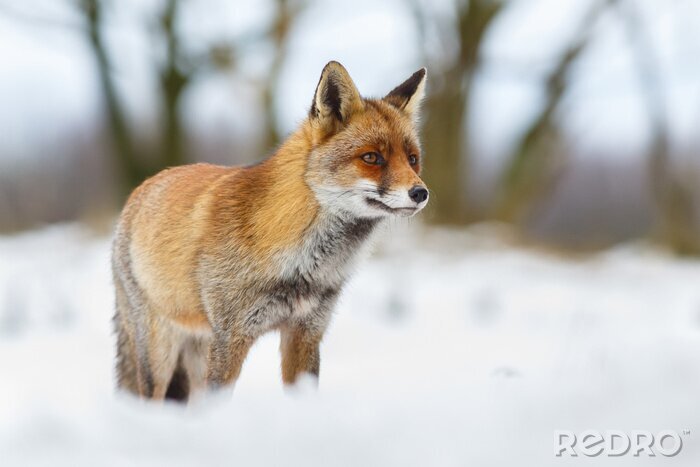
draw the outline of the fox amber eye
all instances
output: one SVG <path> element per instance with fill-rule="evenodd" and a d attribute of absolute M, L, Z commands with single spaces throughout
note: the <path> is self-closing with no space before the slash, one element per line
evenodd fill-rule
<path fill-rule="evenodd" d="M 409 164 L 413 166 L 417 164 L 418 162 L 418 156 L 414 154 L 410 154 L 408 160 L 409 160 Z"/>
<path fill-rule="evenodd" d="M 361 156 L 362 160 L 366 163 L 372 165 L 378 165 L 383 164 L 384 160 L 380 154 L 373 152 L 369 152 L 371 153 L 366 153 Z"/>

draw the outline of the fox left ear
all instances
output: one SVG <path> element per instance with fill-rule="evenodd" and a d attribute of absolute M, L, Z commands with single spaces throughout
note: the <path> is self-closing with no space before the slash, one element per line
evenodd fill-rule
<path fill-rule="evenodd" d="M 317 86 L 310 112 L 310 118 L 319 125 L 326 135 L 337 133 L 348 121 L 353 114 L 362 110 L 364 106 L 362 99 L 354 83 L 346 69 L 339 62 L 331 61 L 324 68 Z"/>
<path fill-rule="evenodd" d="M 417 119 L 420 109 L 420 105 L 425 93 L 425 85 L 427 72 L 426 68 L 421 68 L 405 81 L 390 92 L 384 99 L 385 100 L 399 109 L 404 111 L 414 119 Z"/>

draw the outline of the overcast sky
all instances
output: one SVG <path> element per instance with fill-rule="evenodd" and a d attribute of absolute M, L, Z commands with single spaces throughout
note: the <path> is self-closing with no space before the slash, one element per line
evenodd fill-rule
<path fill-rule="evenodd" d="M 37 153 L 37 146 L 57 141 L 65 131 L 90 130 L 92 121 L 100 116 L 100 96 L 92 56 L 77 26 L 81 22 L 64 0 L 0 1 L 0 157 L 21 157 Z M 328 60 L 336 59 L 346 66 L 364 95 L 382 95 L 422 65 L 416 28 L 410 12 L 400 0 L 363 0 L 353 1 L 313 1 L 295 26 L 279 91 L 278 122 L 286 133 L 305 115 L 321 69 Z M 477 82 L 473 109 L 474 143 L 480 152 L 496 158 L 503 154 L 541 103 L 539 79 L 575 32 L 590 0 L 515 0 L 495 24 L 485 49 L 486 69 Z M 566 98 L 562 118 L 581 153 L 639 153 L 647 141 L 648 125 L 646 105 L 628 36 L 618 16 L 611 13 L 602 18 L 595 31 L 595 41 L 577 66 L 572 87 Z M 693 0 L 635 0 L 653 42 L 674 141 L 680 148 L 699 144 L 700 108 L 700 2 Z M 158 7 L 157 0 L 118 0 L 109 16 L 108 43 L 116 58 L 115 71 L 121 92 L 127 101 L 129 112 L 136 121 L 148 121 L 155 107 L 151 62 L 157 52 L 144 27 Z M 203 79 L 189 90 L 185 100 L 187 122 L 199 131 L 250 132 L 258 125 L 253 96 L 244 83 L 231 76 L 219 75 Z M 204 47 L 212 38 L 235 37 L 264 28 L 271 9 L 269 3 L 253 0 L 190 0 L 185 3 L 182 26 L 193 47 Z M 243 58 L 243 65 L 253 73 L 264 68 L 269 52 L 261 47 Z M 451 1 L 426 2 L 440 18 L 450 14 Z M 440 46 L 429 33 L 427 48 L 434 51 Z"/>

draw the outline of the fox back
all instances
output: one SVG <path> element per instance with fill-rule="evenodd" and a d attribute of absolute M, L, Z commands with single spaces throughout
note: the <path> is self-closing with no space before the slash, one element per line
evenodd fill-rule
<path fill-rule="evenodd" d="M 428 192 L 420 177 L 421 156 L 416 124 L 425 81 L 425 69 L 420 70 L 382 99 L 363 99 L 346 70 L 338 62 L 330 62 L 322 72 L 308 117 L 269 159 L 250 167 L 227 167 L 197 164 L 168 169 L 145 181 L 130 196 L 117 223 L 112 261 L 116 295 L 117 370 L 119 386 L 142 397 L 183 399 L 205 388 L 231 385 L 237 378 L 250 346 L 263 333 L 277 329 L 281 332 L 282 379 L 292 385 L 302 373 L 318 376 L 320 363 L 319 346 L 336 301 L 358 255 L 378 225 L 389 217 L 414 215 L 427 204 Z"/>

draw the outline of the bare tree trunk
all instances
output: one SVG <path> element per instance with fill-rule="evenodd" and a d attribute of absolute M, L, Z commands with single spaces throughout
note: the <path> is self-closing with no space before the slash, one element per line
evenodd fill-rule
<path fill-rule="evenodd" d="M 161 17 L 160 24 L 166 47 L 166 59 L 160 70 L 160 87 L 163 110 L 163 128 L 161 149 L 162 153 L 158 166 L 175 166 L 184 164 L 187 160 L 184 139 L 184 131 L 180 115 L 180 105 L 183 92 L 191 79 L 191 73 L 182 70 L 184 60 L 181 53 L 176 21 L 178 12 L 179 0 L 167 0 Z"/>
<path fill-rule="evenodd" d="M 146 172 L 143 168 L 126 120 L 125 114 L 117 95 L 116 88 L 111 73 L 112 66 L 107 52 L 102 33 L 103 25 L 103 3 L 99 0 L 79 0 L 79 6 L 87 22 L 87 34 L 92 51 L 96 61 L 101 87 L 108 117 L 109 130 L 113 146 L 112 154 L 115 164 L 122 173 L 121 193 L 125 195 L 142 180 Z"/>
<path fill-rule="evenodd" d="M 632 4 L 623 4 L 627 10 L 620 8 L 619 11 L 625 22 L 628 34 L 637 54 L 637 63 L 645 91 L 652 127 L 652 140 L 648 154 L 649 183 L 656 203 L 656 209 L 659 217 L 658 236 L 677 253 L 684 255 L 700 255 L 700 236 L 695 221 L 695 210 L 693 193 L 689 186 L 683 183 L 673 169 L 670 157 L 670 147 L 667 123 L 668 119 L 664 99 L 661 90 L 661 82 L 652 44 L 644 29 L 641 19 Z"/>
<path fill-rule="evenodd" d="M 183 140 L 183 127 L 180 114 L 180 103 L 183 92 L 190 81 L 190 74 L 182 71 L 183 62 L 176 27 L 179 0 L 167 0 L 160 20 L 161 34 L 165 41 L 166 58 L 159 70 L 160 91 L 162 102 L 162 119 L 163 125 L 159 153 L 152 158 L 145 159 L 137 148 L 135 138 L 128 125 L 124 111 L 118 96 L 112 75 L 112 64 L 103 39 L 104 24 L 103 19 L 104 4 L 102 0 L 79 0 L 79 6 L 86 19 L 89 42 L 96 60 L 103 95 L 108 117 L 110 135 L 113 142 L 115 163 L 122 173 L 122 194 L 126 195 L 136 186 L 153 173 L 163 167 L 180 165 L 186 162 L 185 148 Z"/>
<path fill-rule="evenodd" d="M 427 118 L 423 133 L 423 139 L 426 151 L 424 176 L 433 196 L 428 216 L 431 222 L 442 224 L 457 224 L 464 223 L 468 217 L 468 209 L 464 200 L 467 183 L 465 179 L 464 168 L 466 155 L 464 148 L 468 147 L 468 138 L 466 126 L 469 91 L 450 85 L 448 89 L 443 89 L 429 97 L 427 103 Z"/>
<path fill-rule="evenodd" d="M 288 0 L 276 0 L 276 6 L 275 15 L 269 33 L 273 46 L 273 57 L 267 78 L 263 84 L 262 97 L 265 116 L 265 128 L 263 138 L 263 147 L 265 153 L 280 143 L 281 138 L 275 120 L 275 94 L 283 64 L 287 54 L 286 44 L 293 24 L 305 5 L 300 1 L 295 2 Z"/>
<path fill-rule="evenodd" d="M 424 142 L 426 150 L 425 165 L 425 179 L 434 195 L 428 217 L 433 222 L 441 224 L 462 224 L 474 219 L 474 213 L 466 201 L 467 185 L 466 169 L 469 158 L 469 107 L 473 81 L 479 62 L 479 54 L 485 34 L 504 4 L 499 0 L 473 0 L 461 2 L 459 6 L 457 29 L 459 37 L 459 52 L 455 62 L 432 81 L 443 83 L 440 87 L 432 90 L 426 103 L 427 117 L 424 133 Z"/>

